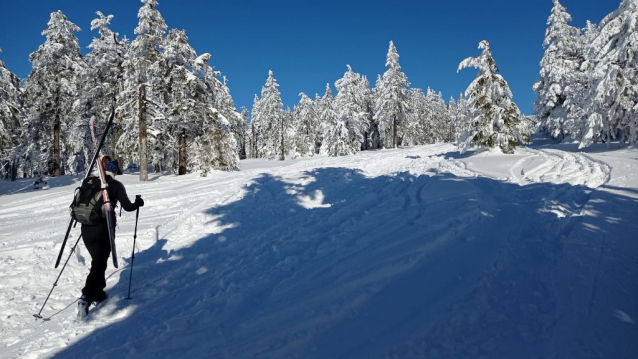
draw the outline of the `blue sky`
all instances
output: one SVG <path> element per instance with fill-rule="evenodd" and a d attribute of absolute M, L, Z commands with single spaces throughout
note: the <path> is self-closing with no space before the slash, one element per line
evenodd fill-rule
<path fill-rule="evenodd" d="M 197 53 L 210 52 L 212 56 L 210 63 L 228 77 L 228 84 L 238 109 L 244 106 L 251 110 L 254 95 L 259 94 L 270 70 L 274 71 L 285 106 L 293 107 L 298 101 L 300 92 L 323 95 L 326 83 L 330 83 L 335 94 L 334 82 L 344 75 L 348 63 L 357 72 L 367 75 L 373 86 L 377 76 L 385 71 L 385 59 L 390 39 L 397 45 L 402 67 L 413 87 L 432 88 L 443 93 L 446 100 L 463 92 L 477 73 L 471 69 L 456 73 L 457 65 L 466 57 L 479 55 L 478 44 L 483 39 L 490 41 L 496 62 L 513 91 L 515 101 L 526 115 L 531 113 L 535 96 L 531 88 L 538 76 L 547 17 L 553 5 L 551 0 L 472 0 L 438 1 L 424 0 L 364 1 L 220 0 L 216 1 L 174 0 L 159 0 L 158 8 L 170 28 L 184 29 Z M 45 39 L 40 32 L 46 28 L 50 12 L 60 10 L 83 30 L 78 35 L 84 55 L 92 38 L 98 36 L 97 31 L 90 31 L 90 23 L 98 10 L 115 16 L 110 28 L 132 39 L 141 2 L 133 0 L 84 1 L 70 0 L 44 0 L 26 1 L 0 0 L 0 57 L 10 70 L 25 79 L 32 69 L 28 57 Z M 572 26 L 584 27 L 587 19 L 596 23 L 620 5 L 620 0 L 562 0 L 573 17 Z"/>

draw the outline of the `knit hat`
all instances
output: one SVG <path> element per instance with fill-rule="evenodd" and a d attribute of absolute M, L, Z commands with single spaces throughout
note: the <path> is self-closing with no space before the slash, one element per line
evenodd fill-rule
<path fill-rule="evenodd" d="M 104 170 L 107 172 L 112 172 L 110 173 L 117 174 L 119 171 L 119 164 L 117 160 L 107 160 L 105 166 L 104 165 Z"/>

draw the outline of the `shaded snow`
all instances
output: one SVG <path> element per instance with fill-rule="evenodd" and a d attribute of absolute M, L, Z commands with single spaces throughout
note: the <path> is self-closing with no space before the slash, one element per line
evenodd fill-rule
<path fill-rule="evenodd" d="M 213 172 L 206 179 L 196 176 L 150 176 L 150 182 L 140 183 L 135 175 L 120 176 L 130 196 L 142 193 L 147 205 L 141 209 L 131 299 L 126 300 L 135 213 L 124 213 L 118 220 L 117 240 L 122 269 L 107 269 L 109 299 L 83 323 L 74 323 L 75 302 L 89 267 L 89 256 L 81 244 L 79 257 L 75 254 L 42 314 L 48 321 L 33 320 L 58 273 L 53 267 L 68 218 L 67 207 L 79 179 L 72 177 L 50 179 L 50 190 L 31 191 L 27 181 L 0 182 L 0 358 L 410 358 L 633 358 L 638 352 L 636 321 L 638 317 L 638 241 L 638 151 L 629 149 L 582 152 L 552 144 L 518 151 L 515 155 L 482 154 L 460 155 L 450 144 L 367 152 L 333 159 L 323 156 L 287 161 L 242 160 L 242 172 Z M 80 229 L 75 229 L 69 242 L 75 242 Z"/>

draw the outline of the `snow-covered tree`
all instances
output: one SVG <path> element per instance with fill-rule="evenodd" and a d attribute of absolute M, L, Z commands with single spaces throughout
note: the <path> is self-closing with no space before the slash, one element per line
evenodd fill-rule
<path fill-rule="evenodd" d="M 319 118 L 316 109 L 316 104 L 303 92 L 298 95 L 302 97 L 301 98 L 298 105 L 294 109 L 295 143 L 296 152 L 301 156 L 312 156 L 316 153 L 315 148 L 316 141 L 320 134 Z"/>
<path fill-rule="evenodd" d="M 45 173 L 55 177 L 76 169 L 65 166 L 69 157 L 74 155 L 76 150 L 68 144 L 73 135 L 69 132 L 73 127 L 73 104 L 78 94 L 79 77 L 85 70 L 85 64 L 80 52 L 78 40 L 74 33 L 81 30 L 78 26 L 68 20 L 60 10 L 52 13 L 46 29 L 42 33 L 47 39 L 29 58 L 34 68 L 25 83 L 25 99 L 29 112 L 27 138 L 23 139 L 23 147 L 21 151 L 21 163 L 26 167 L 22 169 L 28 174 Z"/>
<path fill-rule="evenodd" d="M 158 133 L 154 126 L 156 121 L 161 122 L 165 117 L 165 108 L 162 103 L 163 95 L 160 91 L 162 87 L 160 82 L 167 70 L 163 68 L 162 55 L 160 50 L 167 27 L 163 17 L 156 8 L 159 3 L 155 0 L 140 0 L 143 4 L 138 13 L 139 22 L 134 32 L 137 36 L 131 43 L 127 57 L 123 64 L 124 76 L 124 88 L 118 97 L 118 111 L 117 115 L 122 121 L 122 135 L 118 140 L 118 149 L 126 155 L 128 160 L 138 163 L 140 171 L 140 180 L 145 182 L 148 178 L 147 169 L 149 161 L 149 146 L 152 150 L 156 142 L 152 137 L 150 147 L 147 138 L 149 132 L 156 137 Z"/>
<path fill-rule="evenodd" d="M 404 125 L 402 128 L 403 132 L 402 145 L 414 145 L 434 143 L 435 142 L 433 117 L 431 113 L 431 109 L 428 106 L 428 102 L 421 88 L 414 88 L 409 91 L 408 101 L 410 109 Z"/>
<path fill-rule="evenodd" d="M 545 51 L 541 64 L 540 77 L 533 87 L 538 96 L 535 102 L 534 111 L 541 122 L 541 130 L 551 138 L 562 139 L 569 135 L 567 122 L 568 110 L 566 102 L 569 87 L 575 80 L 575 76 L 583 61 L 583 45 L 580 30 L 568 24 L 571 20 L 571 16 L 563 5 L 558 0 L 554 0 L 554 6 L 547 21 L 548 27 L 546 31 L 544 43 Z"/>
<path fill-rule="evenodd" d="M 155 146 L 159 154 L 153 157 L 162 156 L 161 163 L 170 168 L 177 169 L 180 176 L 187 173 L 188 154 L 187 147 L 201 131 L 201 125 L 198 121 L 202 97 L 206 98 L 206 90 L 201 78 L 193 74 L 193 67 L 197 57 L 195 51 L 188 42 L 188 39 L 184 31 L 171 29 L 162 45 L 162 55 L 163 67 L 167 69 L 166 75 L 159 79 L 156 88 L 163 88 L 160 92 L 163 96 L 163 100 L 166 104 L 166 118 L 162 121 L 156 121 L 155 128 L 161 147 Z"/>
<path fill-rule="evenodd" d="M 369 116 L 367 107 L 369 99 L 369 87 L 367 90 L 363 79 L 360 74 L 354 72 L 351 67 L 347 65 L 348 70 L 343 77 L 335 82 L 335 86 L 338 92 L 335 98 L 335 109 L 340 120 L 345 124 L 349 134 L 349 139 L 348 141 L 353 153 L 360 151 L 367 139 L 367 129 L 369 125 Z"/>
<path fill-rule="evenodd" d="M 253 101 L 253 105 L 251 113 L 251 118 L 248 131 L 247 130 L 248 146 L 248 152 L 247 154 L 248 158 L 259 158 L 259 144 L 260 140 L 259 135 L 259 104 L 259 98 L 256 94 Z"/>
<path fill-rule="evenodd" d="M 220 82 L 218 88 L 214 94 L 215 101 L 214 102 L 214 107 L 218 109 L 223 116 L 228 120 L 231 126 L 231 131 L 236 140 L 238 146 L 236 150 L 238 157 L 241 150 L 241 143 L 246 124 L 243 120 L 242 115 L 237 111 L 228 86 L 227 85 L 227 78 L 223 75 L 223 82 Z"/>
<path fill-rule="evenodd" d="M 593 124 L 585 134 L 582 145 L 586 145 L 594 139 L 597 126 L 601 128 L 600 139 L 604 141 L 619 139 L 621 143 L 638 143 L 638 0 L 623 0 L 619 8 L 610 14 L 599 24 L 597 34 L 589 46 L 587 56 L 592 68 L 592 74 L 593 82 L 591 98 L 592 105 L 589 124 Z"/>
<path fill-rule="evenodd" d="M 459 107 L 454 98 L 455 97 L 451 97 L 447 105 L 448 112 L 449 116 L 449 123 L 448 132 L 446 133 L 445 140 L 447 142 L 455 142 L 457 137 L 458 129 L 460 123 L 459 114 Z"/>
<path fill-rule="evenodd" d="M 98 30 L 100 36 L 93 39 L 89 46 L 91 50 L 86 56 L 87 68 L 82 77 L 80 98 L 76 105 L 77 119 L 74 125 L 77 135 L 73 139 L 75 147 L 79 149 L 76 166 L 80 169 L 89 160 L 94 151 L 94 145 L 90 135 L 89 119 L 95 115 L 98 127 L 104 126 L 123 86 L 123 71 L 122 64 L 128 48 L 128 40 L 118 40 L 118 34 L 113 32 L 108 26 L 114 15 L 106 16 L 98 11 L 98 17 L 91 22 L 91 30 Z M 121 133 L 120 121 L 116 118 L 110 132 L 110 141 L 105 142 L 104 153 L 110 153 L 111 156 L 118 157 L 115 151 L 117 139 Z"/>
<path fill-rule="evenodd" d="M 478 47 L 483 50 L 480 56 L 467 58 L 459 64 L 458 71 L 467 68 L 476 67 L 479 71 L 477 76 L 468 87 L 465 94 L 468 99 L 471 119 L 469 128 L 464 135 L 460 145 L 461 150 L 465 151 L 471 146 L 477 146 L 487 148 L 499 147 L 505 153 L 513 153 L 517 145 L 529 142 L 528 134 L 521 129 L 521 115 L 520 111 L 512 99 L 512 94 L 508 84 L 502 76 L 497 74 L 498 68 L 492 56 L 489 41 L 482 40 Z"/>
<path fill-rule="evenodd" d="M 255 105 L 253 109 L 252 121 L 255 121 L 258 133 L 258 151 L 259 157 L 264 157 L 271 160 L 281 155 L 282 151 L 281 144 L 281 135 L 283 128 L 283 106 L 279 90 L 277 88 L 279 85 L 274 77 L 273 72 L 269 70 L 269 75 L 264 87 L 262 87 L 261 97 Z"/>
<path fill-rule="evenodd" d="M 387 56 L 386 64 L 387 70 L 382 77 L 381 81 L 377 81 L 377 85 L 375 97 L 375 110 L 374 117 L 378 123 L 380 137 L 386 147 L 396 147 L 398 144 L 399 127 L 403 124 L 408 112 L 407 104 L 409 83 L 407 77 L 401 70 L 399 63 L 399 56 L 395 46 L 391 40 Z"/>
<path fill-rule="evenodd" d="M 12 167 L 17 165 L 15 162 L 11 163 L 13 153 L 16 146 L 19 145 L 19 139 L 24 126 L 24 110 L 22 96 L 22 90 L 20 86 L 20 79 L 6 68 L 4 62 L 0 59 L 0 178 L 12 174 Z"/>
<path fill-rule="evenodd" d="M 426 105 L 429 109 L 429 113 L 431 117 L 431 122 L 433 126 L 432 133 L 434 142 L 447 141 L 448 134 L 450 131 L 450 115 L 441 93 L 428 88 L 425 100 L 426 100 Z"/>
<path fill-rule="evenodd" d="M 237 152 L 237 143 L 231 127 L 231 123 L 222 113 L 212 106 L 214 96 L 220 91 L 228 91 L 217 78 L 220 74 L 209 65 L 210 54 L 206 53 L 198 57 L 195 62 L 194 72 L 200 75 L 204 86 L 197 98 L 198 115 L 195 116 L 202 129 L 203 134 L 196 139 L 197 156 L 194 163 L 204 176 L 212 169 L 231 171 L 237 169 L 239 164 L 239 156 Z"/>
<path fill-rule="evenodd" d="M 335 100 L 331 92 L 330 85 L 327 84 L 325 93 L 320 102 L 320 120 L 323 126 L 323 132 L 321 150 L 322 153 L 331 156 L 350 155 L 356 153 L 356 151 L 351 144 L 349 132 L 345 121 L 339 116 L 335 110 Z"/>

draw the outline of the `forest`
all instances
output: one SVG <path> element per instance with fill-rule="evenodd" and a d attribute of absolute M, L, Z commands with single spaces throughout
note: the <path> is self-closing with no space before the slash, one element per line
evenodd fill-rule
<path fill-rule="evenodd" d="M 530 134 L 537 133 L 556 140 L 575 142 L 582 148 L 598 142 L 617 141 L 621 146 L 638 143 L 638 0 L 622 0 L 618 8 L 596 24 L 588 21 L 585 28 L 572 27 L 569 11 L 556 0 L 548 19 L 538 80 L 532 87 L 538 95 L 532 115 L 524 116 L 513 100 L 507 81 L 499 71 L 488 40 L 480 41 L 478 55 L 461 61 L 457 69 L 474 68 L 479 72 L 463 94 L 446 102 L 440 91 L 412 87 L 401 67 L 397 48 L 390 42 L 385 64 L 388 69 L 373 82 L 344 63 L 345 74 L 334 83 L 334 96 L 329 82 L 323 95 L 299 93 L 299 104 L 284 109 L 274 72 L 270 71 L 260 94 L 255 96 L 252 109 L 236 109 L 226 78 L 210 62 L 210 53 L 198 54 L 191 46 L 184 30 L 169 29 L 154 0 L 142 0 L 134 40 L 123 38 L 109 27 L 113 15 L 105 15 L 98 11 L 90 29 L 98 34 L 89 45 L 90 52 L 83 56 L 75 32 L 81 30 L 60 11 L 53 12 L 44 32 L 45 42 L 29 56 L 33 68 L 27 79 L 20 79 L 0 61 L 0 177 L 6 179 L 57 176 L 82 173 L 94 150 L 89 124 L 93 117 L 102 126 L 113 110 L 115 120 L 104 150 L 119 159 L 124 169 L 139 170 L 142 182 L 148 179 L 148 170 L 181 174 L 197 171 L 203 176 L 214 170 L 234 171 L 239 169 L 240 160 L 250 158 L 281 160 L 320 154 L 332 156 L 354 155 L 361 151 L 445 142 L 457 143 L 460 152 L 482 148 L 497 148 L 506 153 L 513 153 L 516 147 L 530 142 Z"/>

